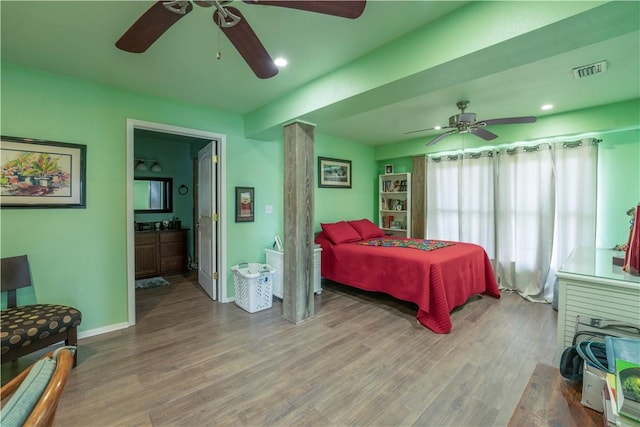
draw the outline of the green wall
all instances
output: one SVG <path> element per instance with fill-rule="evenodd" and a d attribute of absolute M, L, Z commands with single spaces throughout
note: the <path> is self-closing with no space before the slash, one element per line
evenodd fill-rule
<path fill-rule="evenodd" d="M 227 270 L 239 262 L 264 261 L 264 248 L 272 245 L 274 235 L 283 235 L 283 194 L 284 146 L 282 140 L 260 141 L 244 138 L 244 119 L 236 114 L 120 90 L 94 83 L 2 62 L 1 135 L 36 138 L 87 145 L 87 209 L 4 209 L 0 211 L 1 257 L 29 254 L 34 288 L 19 293 L 20 302 L 53 301 L 78 307 L 84 314 L 81 332 L 108 328 L 127 323 L 127 229 L 126 194 L 130 183 L 126 182 L 126 120 L 133 119 L 201 130 L 226 135 L 227 243 Z M 325 135 L 316 129 L 315 155 L 352 161 L 352 189 L 317 188 L 317 171 L 314 172 L 315 187 L 315 231 L 320 230 L 319 223 L 346 219 L 367 218 L 376 220 L 377 177 L 386 163 L 392 163 L 397 171 L 411 169 L 411 156 L 425 153 L 424 141 L 378 147 L 373 147 Z M 602 124 L 601 174 L 599 181 L 599 242 L 608 245 L 619 243 L 628 229 L 625 211 L 640 200 L 639 173 L 640 147 L 636 114 L 634 131 L 605 134 L 603 120 L 616 121 L 608 127 L 612 129 L 628 126 L 628 116 L 637 110 L 637 100 L 630 114 L 620 105 L 588 111 L 592 123 Z M 255 187 L 255 223 L 235 223 L 235 186 Z M 233 296 L 233 277 L 228 273 L 227 284 L 228 295 Z M 267 205 L 274 206 L 272 215 L 264 212 Z M 159 159 L 166 169 L 171 162 Z M 189 215 L 180 214 L 182 221 L 188 221 Z M 566 123 L 566 116 L 553 123 Z"/>
<path fill-rule="evenodd" d="M 377 198 L 377 167 L 374 157 L 374 149 L 370 146 L 354 143 L 341 139 L 316 133 L 315 156 L 320 157 L 334 158 L 352 161 L 352 189 L 318 188 L 317 161 L 315 167 L 315 217 L 316 231 L 320 231 L 320 223 L 327 223 L 344 220 L 367 218 L 375 222 L 376 214 L 374 202 Z"/>
<path fill-rule="evenodd" d="M 601 140 L 598 156 L 598 199 L 597 216 L 596 247 L 610 247 L 627 242 L 630 224 L 626 211 L 640 203 L 640 129 L 608 133 L 600 136 Z"/>
<path fill-rule="evenodd" d="M 90 82 L 2 62 L 1 135 L 36 138 L 87 145 L 86 209 L 4 209 L 0 211 L 1 257 L 28 254 L 34 287 L 19 293 L 19 301 L 24 304 L 47 301 L 76 306 L 84 313 L 80 333 L 128 323 L 127 289 L 126 202 L 127 187 L 126 176 L 126 120 L 133 119 L 201 130 L 226 135 L 227 185 L 227 270 L 236 263 L 264 260 L 264 248 L 272 245 L 274 235 L 283 233 L 283 183 L 284 155 L 282 139 L 274 141 L 259 141 L 243 138 L 244 122 L 238 115 L 202 107 L 120 90 Z M 353 189 L 347 190 L 319 189 L 316 202 L 316 222 L 359 217 L 373 217 L 372 201 L 376 170 L 372 147 L 316 134 L 317 155 L 347 159 L 353 162 Z M 235 223 L 235 186 L 255 187 L 255 223 Z M 233 275 L 227 274 L 227 293 L 233 297 Z M 273 214 L 265 214 L 265 205 L 274 206 Z M 165 169 L 171 163 L 158 158 Z M 180 214 L 181 219 L 188 222 L 188 215 Z M 4 294 L 2 304 L 7 305 Z"/>
<path fill-rule="evenodd" d="M 228 261 L 229 267 L 242 262 L 263 262 L 265 258 L 264 247 L 271 247 L 275 234 L 283 235 L 283 188 L 284 154 L 282 142 L 247 141 L 246 146 L 229 145 L 227 151 L 227 177 L 229 186 L 227 211 L 228 225 L 227 230 L 228 248 Z M 254 222 L 235 222 L 235 186 L 248 187 L 254 187 L 255 209 Z M 233 278 L 231 273 L 228 277 L 228 288 L 230 295 L 233 295 Z M 264 208 L 268 205 L 273 206 L 273 214 L 267 214 Z"/>

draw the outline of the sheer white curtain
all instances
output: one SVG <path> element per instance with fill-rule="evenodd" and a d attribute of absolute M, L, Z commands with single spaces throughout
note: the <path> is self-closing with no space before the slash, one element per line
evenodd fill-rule
<path fill-rule="evenodd" d="M 462 156 L 456 154 L 428 158 L 426 176 L 427 184 L 426 188 L 427 214 L 426 223 L 427 230 L 426 235 L 427 239 L 432 239 L 460 241 L 459 224 L 460 210 L 459 203 L 459 177 L 461 168 Z"/>
<path fill-rule="evenodd" d="M 598 140 L 585 139 L 580 141 L 554 144 L 554 149 L 556 172 L 557 193 L 555 219 L 554 242 L 549 274 L 546 285 L 546 289 L 552 288 L 556 294 L 555 281 L 555 273 L 576 246 L 595 246 L 597 199 L 596 194 L 597 182 Z"/>
<path fill-rule="evenodd" d="M 494 170 L 495 166 L 494 155 L 493 151 L 485 151 L 480 153 L 465 153 L 463 160 L 464 166 L 461 170 L 459 202 L 461 215 L 460 216 L 460 240 L 483 246 L 491 260 L 495 260 L 495 240 L 496 234 L 495 223 Z"/>
<path fill-rule="evenodd" d="M 529 300 L 551 302 L 552 291 L 547 292 L 545 284 L 549 271 L 553 242 L 555 203 L 555 177 L 551 146 L 547 144 L 542 144 L 532 148 L 523 147 L 499 150 L 498 155 L 496 221 L 498 225 L 496 272 L 500 280 L 500 288 L 514 290 Z"/>
<path fill-rule="evenodd" d="M 485 151 L 428 158 L 427 169 L 427 184 L 437 183 L 437 185 L 427 185 L 427 239 L 433 239 L 472 242 L 483 246 L 490 258 L 494 260 L 495 248 L 494 189 L 494 157 L 492 151 Z"/>
<path fill-rule="evenodd" d="M 532 301 L 551 302 L 556 271 L 573 248 L 580 245 L 593 246 L 595 241 L 597 154 L 597 140 L 588 139 L 571 143 L 540 144 L 533 147 L 506 148 L 447 156 L 429 157 L 427 163 L 427 238 L 473 242 L 483 246 L 492 260 L 502 289 L 513 290 Z"/>

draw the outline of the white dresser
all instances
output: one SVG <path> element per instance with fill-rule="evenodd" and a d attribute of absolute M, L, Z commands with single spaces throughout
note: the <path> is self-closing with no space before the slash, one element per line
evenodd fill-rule
<path fill-rule="evenodd" d="M 283 279 L 282 275 L 283 267 L 283 251 L 269 248 L 265 248 L 266 258 L 266 263 L 276 270 L 273 280 L 273 295 L 281 299 L 283 298 Z M 313 259 L 314 263 L 314 270 L 313 274 L 314 286 L 314 293 L 319 295 L 322 291 L 321 284 L 320 261 L 321 263 L 321 249 L 320 245 L 315 245 L 314 250 L 314 255 Z"/>
<path fill-rule="evenodd" d="M 559 280 L 557 340 L 556 359 L 557 364 L 564 349 L 571 345 L 575 331 L 576 315 L 582 315 L 598 318 L 618 320 L 635 325 L 640 326 L 640 276 L 635 276 L 623 271 L 621 267 L 613 265 L 612 256 L 620 253 L 607 249 L 577 247 L 571 254 L 560 268 L 556 275 Z"/>

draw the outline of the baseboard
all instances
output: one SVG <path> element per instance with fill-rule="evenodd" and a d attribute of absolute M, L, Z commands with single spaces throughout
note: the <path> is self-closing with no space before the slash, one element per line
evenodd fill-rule
<path fill-rule="evenodd" d="M 78 332 L 78 339 L 88 338 L 94 336 L 119 330 L 124 329 L 130 326 L 128 322 L 124 322 L 122 323 L 116 324 L 103 327 L 80 332 Z"/>
<path fill-rule="evenodd" d="M 124 329 L 131 326 L 127 321 L 122 323 L 116 324 L 94 329 L 78 332 L 78 339 L 88 338 L 94 336 L 119 330 Z M 225 303 L 235 302 L 235 297 L 232 297 L 220 302 Z"/>

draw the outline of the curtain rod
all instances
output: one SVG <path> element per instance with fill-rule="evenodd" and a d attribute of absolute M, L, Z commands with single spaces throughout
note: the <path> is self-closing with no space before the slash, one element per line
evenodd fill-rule
<path fill-rule="evenodd" d="M 555 144 L 562 144 L 562 148 L 576 148 L 587 144 L 596 145 L 602 142 L 602 139 L 594 138 L 583 138 L 583 139 L 572 141 L 539 142 L 538 144 L 526 146 L 524 144 L 511 147 L 507 144 L 499 146 L 486 147 L 475 149 L 471 148 L 458 150 L 455 154 L 450 151 L 446 151 L 430 154 L 424 154 L 434 161 L 440 161 L 442 157 L 447 157 L 448 160 L 456 160 L 458 155 L 463 154 L 467 154 L 473 159 L 481 157 L 482 153 L 486 153 L 491 156 L 495 151 L 504 150 L 510 154 L 514 154 L 518 148 L 522 148 L 524 152 L 538 151 L 541 144 L 548 144 L 551 146 Z"/>

